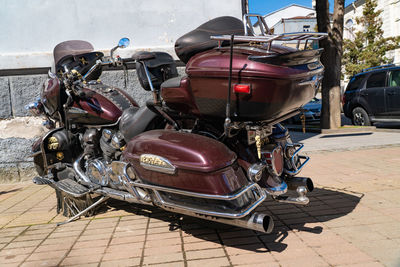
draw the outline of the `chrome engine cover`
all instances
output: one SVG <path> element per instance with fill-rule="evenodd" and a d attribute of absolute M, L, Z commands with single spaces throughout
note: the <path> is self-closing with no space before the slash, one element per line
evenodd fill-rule
<path fill-rule="evenodd" d="M 107 186 L 109 183 L 110 178 L 109 175 L 109 169 L 106 162 L 100 159 L 92 159 L 87 162 L 86 167 L 86 174 L 93 183 L 103 186 Z"/>
<path fill-rule="evenodd" d="M 103 186 L 108 186 L 115 189 L 122 190 L 126 190 L 126 186 L 124 186 L 125 177 L 129 179 L 135 179 L 136 177 L 135 173 L 132 168 L 126 162 L 118 161 L 112 161 L 111 163 L 107 163 L 104 159 L 98 158 L 89 160 L 86 165 L 86 174 L 93 183 Z"/>

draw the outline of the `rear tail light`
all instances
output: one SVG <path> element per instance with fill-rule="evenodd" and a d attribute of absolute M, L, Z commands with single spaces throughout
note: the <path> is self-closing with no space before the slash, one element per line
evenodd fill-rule
<path fill-rule="evenodd" d="M 234 84 L 233 89 L 233 90 L 235 93 L 239 93 L 250 94 L 251 92 L 251 86 L 248 84 Z"/>
<path fill-rule="evenodd" d="M 346 100 L 346 96 L 345 93 L 343 93 L 341 101 L 342 103 L 342 105 L 344 105 Z"/>
<path fill-rule="evenodd" d="M 261 152 L 265 161 L 267 165 L 269 172 L 272 174 L 279 176 L 282 174 L 284 167 L 284 153 L 282 147 L 279 145 L 277 145 Z"/>

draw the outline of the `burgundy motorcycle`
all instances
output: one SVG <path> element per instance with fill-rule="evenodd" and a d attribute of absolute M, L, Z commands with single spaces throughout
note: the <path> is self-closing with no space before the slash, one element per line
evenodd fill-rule
<path fill-rule="evenodd" d="M 175 62 L 169 54 L 160 52 L 140 52 L 127 59 L 112 56 L 115 49 L 126 47 L 130 40 L 123 37 L 108 57 L 94 50 L 92 45 L 84 41 L 65 41 L 54 48 L 55 73 L 50 72 L 39 101 L 30 105 L 29 109 L 36 115 L 44 115 L 51 130 L 33 145 L 33 159 L 39 175 L 32 180 L 37 184 L 47 184 L 56 190 L 58 204 L 56 209 L 69 218 L 65 223 L 93 213 L 95 207 L 110 198 L 138 204 L 153 205 L 168 211 L 269 233 L 273 228 L 273 219 L 267 214 L 253 212 L 269 196 L 280 202 L 306 205 L 309 201 L 305 194 L 313 190 L 312 179 L 296 177 L 309 158 L 298 154 L 303 145 L 291 141 L 289 133 L 279 122 L 297 114 L 300 108 L 314 97 L 324 69 L 320 62 L 321 49 L 310 49 L 311 42 L 325 37 L 323 33 L 296 33 L 277 35 L 271 34 L 261 16 L 256 16 L 261 30 L 260 36 L 255 34 L 249 18 L 255 15 L 245 15 L 244 22 L 232 17 L 219 17 L 208 22 L 178 39 L 175 45 L 176 54 L 186 65 L 186 76 L 178 77 Z M 141 86 L 152 93 L 153 99 L 141 107 L 123 90 L 103 84 L 99 79 L 103 65 L 123 66 L 134 61 Z M 295 198 L 286 196 L 288 190 L 297 191 Z"/>

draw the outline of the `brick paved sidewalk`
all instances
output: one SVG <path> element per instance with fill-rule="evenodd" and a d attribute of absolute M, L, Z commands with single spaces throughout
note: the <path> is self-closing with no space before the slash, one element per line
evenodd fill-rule
<path fill-rule="evenodd" d="M 317 189 L 310 194 L 311 205 L 304 207 L 276 203 L 268 200 L 258 210 L 269 212 L 275 217 L 276 227 L 274 232 L 268 235 L 252 231 L 212 223 L 186 217 L 182 219 L 158 209 L 145 207 L 141 210 L 136 206 L 114 201 L 109 203 L 107 209 L 95 216 L 57 227 L 55 223 L 64 220 L 55 210 L 56 202 L 54 190 L 48 187 L 29 184 L 0 185 L 0 266 L 146 266 L 150 265 L 161 266 L 297 266 L 400 266 L 400 147 L 313 154 L 310 163 L 301 173 L 314 179 Z"/>

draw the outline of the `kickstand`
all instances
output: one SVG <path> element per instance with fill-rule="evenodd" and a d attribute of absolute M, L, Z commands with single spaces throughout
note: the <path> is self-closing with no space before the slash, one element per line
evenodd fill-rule
<path fill-rule="evenodd" d="M 72 217 L 67 220 L 63 222 L 57 223 L 57 226 L 63 225 L 73 221 L 75 220 L 87 212 L 108 199 L 109 199 L 109 197 L 103 196 L 101 198 L 91 205 L 85 209 L 81 211 Z"/>

